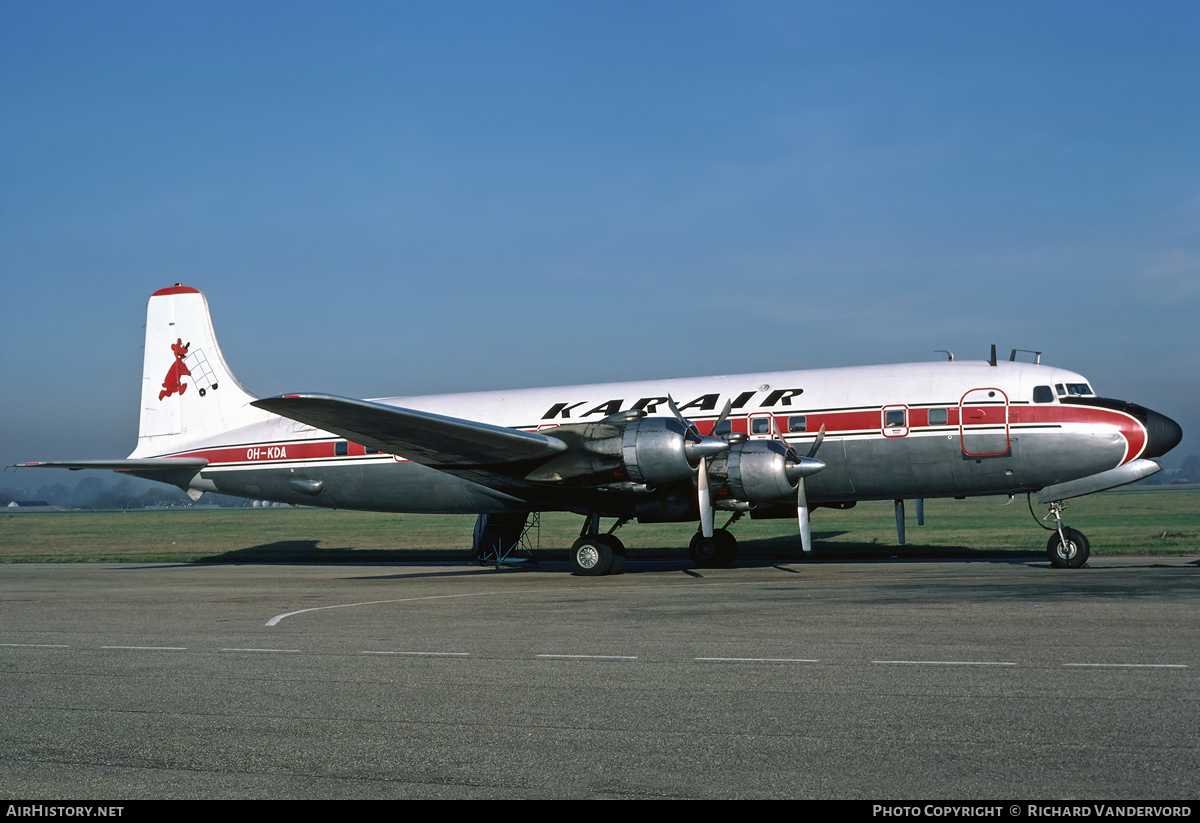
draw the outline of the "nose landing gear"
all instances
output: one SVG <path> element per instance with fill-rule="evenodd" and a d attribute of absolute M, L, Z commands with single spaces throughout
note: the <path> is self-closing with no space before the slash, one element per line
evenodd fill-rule
<path fill-rule="evenodd" d="M 1050 511 L 1043 520 L 1055 519 L 1056 527 L 1047 544 L 1047 552 L 1051 565 L 1056 568 L 1082 568 L 1087 562 L 1090 555 L 1090 543 L 1081 532 L 1063 525 L 1062 512 L 1069 506 L 1063 501 L 1050 502 Z"/>

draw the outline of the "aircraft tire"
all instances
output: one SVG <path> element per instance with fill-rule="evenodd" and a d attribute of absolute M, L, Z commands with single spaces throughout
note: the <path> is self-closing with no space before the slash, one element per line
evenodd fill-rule
<path fill-rule="evenodd" d="M 608 574 L 615 575 L 623 573 L 626 560 L 626 550 L 624 545 L 616 536 L 609 534 L 598 536 L 610 544 L 613 553 L 611 566 Z"/>
<path fill-rule="evenodd" d="M 581 576 L 602 576 L 610 573 L 613 567 L 614 551 L 606 536 L 590 536 L 580 538 L 572 545 L 571 552 L 572 573 Z"/>
<path fill-rule="evenodd" d="M 1072 528 L 1063 529 L 1067 540 L 1065 547 L 1061 542 L 1057 531 L 1051 535 L 1047 545 L 1047 552 L 1052 566 L 1056 568 L 1082 568 L 1087 562 L 1090 555 L 1090 543 L 1082 533 Z"/>
<path fill-rule="evenodd" d="M 689 553 L 694 563 L 701 568 L 722 568 L 731 565 L 737 554 L 737 542 L 731 533 L 723 529 L 716 529 L 712 538 L 705 538 L 699 531 L 694 535 L 689 546 Z"/>

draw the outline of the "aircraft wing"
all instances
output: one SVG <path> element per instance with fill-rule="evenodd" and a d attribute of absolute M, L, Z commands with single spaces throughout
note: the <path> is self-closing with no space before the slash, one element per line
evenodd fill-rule
<path fill-rule="evenodd" d="M 541 462 L 567 451 L 569 447 L 563 441 L 540 434 L 367 401 L 320 394 L 295 394 L 255 400 L 252 405 L 323 430 L 335 433 L 355 442 L 432 467 L 480 467 L 525 462 Z"/>
<path fill-rule="evenodd" d="M 91 469 L 136 472 L 199 470 L 207 467 L 209 460 L 202 458 L 154 458 L 152 459 L 132 459 L 34 462 L 15 464 L 11 467 L 24 468 L 37 467 L 67 469 L 74 471 Z"/>

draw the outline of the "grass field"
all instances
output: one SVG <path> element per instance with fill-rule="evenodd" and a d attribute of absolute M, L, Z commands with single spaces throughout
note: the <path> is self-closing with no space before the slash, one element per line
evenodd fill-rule
<path fill-rule="evenodd" d="M 247 509 L 92 511 L 0 513 L 0 562 L 380 562 L 468 559 L 474 517 L 469 515 L 399 515 L 313 509 Z M 1047 535 L 1036 526 L 1023 497 L 1004 507 L 1005 497 L 930 501 L 925 506 L 927 526 L 917 527 L 911 501 L 908 506 L 907 546 L 897 546 L 892 503 L 867 501 L 848 511 L 821 509 L 813 513 L 816 558 L 885 557 L 1043 556 Z M 1072 501 L 1066 522 L 1089 536 L 1093 555 L 1200 555 L 1200 487 L 1163 489 L 1119 490 Z M 794 520 L 753 521 L 745 517 L 734 526 L 743 556 L 791 559 L 800 558 L 799 539 Z M 634 523 L 619 530 L 631 557 L 684 557 L 693 524 L 641 525 Z M 583 521 L 579 516 L 555 513 L 542 516 L 539 557 L 563 560 Z"/>

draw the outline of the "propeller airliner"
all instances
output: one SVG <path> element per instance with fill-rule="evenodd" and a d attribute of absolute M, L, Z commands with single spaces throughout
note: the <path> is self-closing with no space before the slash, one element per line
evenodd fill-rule
<path fill-rule="evenodd" d="M 820 507 L 848 508 L 863 500 L 895 500 L 899 538 L 904 541 L 904 500 L 915 500 L 919 520 L 924 498 L 1035 494 L 1054 523 L 1046 551 L 1053 566 L 1079 568 L 1091 553 L 1085 535 L 1063 523 L 1064 501 L 1137 481 L 1162 469 L 1155 460 L 1179 444 L 1183 431 L 1171 418 L 1133 403 L 1098 397 L 1085 377 L 1068 370 L 1018 359 L 971 361 L 944 361 L 365 400 L 311 392 L 259 398 L 238 384 L 218 346 L 206 297 L 194 288 L 176 284 L 153 293 L 148 304 L 138 445 L 127 459 L 23 463 L 22 467 L 114 470 L 175 485 L 197 500 L 205 491 L 310 506 L 392 512 L 477 514 L 476 545 L 489 532 L 511 542 L 533 512 L 566 511 L 584 515 L 584 526 L 570 553 L 575 574 L 606 575 L 623 569 L 626 551 L 614 532 L 626 522 L 699 522 L 688 551 L 698 567 L 726 567 L 736 558 L 737 542 L 729 528 L 741 517 L 795 517 L 804 553 L 812 550 L 810 511 Z M 714 528 L 717 512 L 730 516 L 723 528 Z M 616 520 L 605 534 L 600 518 Z"/>

